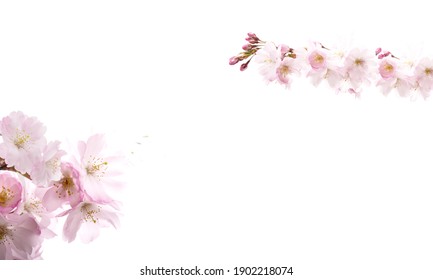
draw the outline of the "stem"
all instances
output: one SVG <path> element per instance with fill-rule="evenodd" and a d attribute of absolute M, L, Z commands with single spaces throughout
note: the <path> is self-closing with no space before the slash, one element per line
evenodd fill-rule
<path fill-rule="evenodd" d="M 15 167 L 8 167 L 7 164 L 4 159 L 0 157 L 0 170 L 10 171 L 15 172 L 31 180 L 31 178 L 29 174 L 27 173 L 24 174 L 16 170 Z"/>

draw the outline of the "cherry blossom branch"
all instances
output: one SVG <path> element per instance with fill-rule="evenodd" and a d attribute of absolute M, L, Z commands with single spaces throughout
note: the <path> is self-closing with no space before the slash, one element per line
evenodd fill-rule
<path fill-rule="evenodd" d="M 363 89 L 367 86 L 373 85 L 379 87 L 383 94 L 387 95 L 394 90 L 402 97 L 415 96 L 420 95 L 425 99 L 430 96 L 433 86 L 433 60 L 426 57 L 419 59 L 415 62 L 402 60 L 388 51 L 377 48 L 375 51 L 355 48 L 344 52 L 330 49 L 318 42 L 311 43 L 308 47 L 298 48 L 293 48 L 283 44 L 278 45 L 272 42 L 259 39 L 255 33 L 249 33 L 245 39 L 249 43 L 242 47 L 243 51 L 229 59 L 229 64 L 234 65 L 245 60 L 240 66 L 241 71 L 246 70 L 253 59 L 259 66 L 259 71 L 267 83 L 274 82 L 281 84 L 289 89 L 294 76 L 303 76 L 309 78 L 313 86 L 317 86 L 325 79 L 329 86 L 339 92 L 348 92 L 359 98 Z"/>
<path fill-rule="evenodd" d="M 24 174 L 15 169 L 15 167 L 8 167 L 7 163 L 6 163 L 5 159 L 4 159 L 0 157 L 0 172 L 1 170 L 15 172 L 31 180 L 31 178 L 29 174 L 28 173 L 24 173 Z"/>

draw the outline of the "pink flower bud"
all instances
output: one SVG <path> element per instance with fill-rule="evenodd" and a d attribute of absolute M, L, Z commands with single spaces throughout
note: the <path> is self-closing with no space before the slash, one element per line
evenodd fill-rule
<path fill-rule="evenodd" d="M 248 32 L 247 36 L 248 34 L 248 37 L 254 38 L 257 38 L 256 34 L 251 32 Z"/>
<path fill-rule="evenodd" d="M 388 51 L 384 53 L 384 57 L 386 57 L 391 54 L 389 51 Z"/>
<path fill-rule="evenodd" d="M 251 44 L 247 44 L 243 46 L 242 45 L 242 49 L 246 51 L 251 50 L 252 49 L 252 45 Z"/>
<path fill-rule="evenodd" d="M 229 65 L 234 65 L 238 63 L 240 61 L 238 57 L 236 56 L 234 56 L 230 58 L 229 61 Z"/>
<path fill-rule="evenodd" d="M 251 59 L 241 65 L 240 67 L 240 71 L 243 71 L 247 69 L 248 65 L 251 60 Z"/>
<path fill-rule="evenodd" d="M 376 56 L 377 55 L 383 50 L 381 48 L 377 48 L 375 52 Z"/>

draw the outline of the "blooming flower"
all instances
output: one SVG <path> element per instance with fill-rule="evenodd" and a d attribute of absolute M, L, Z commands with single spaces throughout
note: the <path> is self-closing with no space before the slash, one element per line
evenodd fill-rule
<path fill-rule="evenodd" d="M 428 58 L 424 58 L 419 61 L 419 62 L 415 69 L 415 74 L 414 72 L 417 88 L 425 99 L 426 98 L 430 95 L 430 91 L 432 90 L 433 86 L 433 60 Z"/>
<path fill-rule="evenodd" d="M 60 180 L 53 182 L 46 192 L 42 199 L 42 203 L 48 211 L 53 211 L 61 206 L 66 203 L 73 207 L 74 207 L 82 201 L 84 195 L 79 178 L 79 172 L 69 163 L 63 163 L 61 166 L 61 170 L 62 176 Z"/>
<path fill-rule="evenodd" d="M 18 205 L 22 200 L 22 186 L 19 181 L 9 174 L 9 171 L 3 171 L 0 175 L 0 213 L 5 214 L 10 213 L 16 209 Z"/>
<path fill-rule="evenodd" d="M 348 55 L 345 60 L 344 65 L 344 75 L 349 81 L 352 87 L 352 90 L 355 91 L 355 89 L 360 88 L 362 84 L 368 85 L 373 78 L 372 73 L 375 66 L 375 57 L 367 50 L 352 49 Z"/>
<path fill-rule="evenodd" d="M 269 82 L 274 81 L 277 77 L 277 73 L 276 71 L 281 61 L 281 53 L 275 45 L 275 44 L 271 42 L 267 42 L 263 48 L 257 51 L 255 58 L 257 62 L 261 65 L 260 68 L 260 73 L 264 76 L 266 81 Z"/>
<path fill-rule="evenodd" d="M 34 259 L 40 257 L 40 250 L 43 240 L 39 226 L 35 219 L 26 214 L 22 215 L 13 214 L 5 215 L 0 214 L 0 259 Z"/>
<path fill-rule="evenodd" d="M 34 117 L 29 117 L 20 112 L 12 112 L 9 116 L 5 117 L 1 120 L 0 129 L 4 142 L 0 144 L 0 157 L 4 158 L 8 166 L 13 166 L 22 173 L 29 173 L 31 170 L 35 161 L 40 157 L 40 153 L 44 149 L 46 142 L 44 135 L 46 128 Z"/>
<path fill-rule="evenodd" d="M 36 184 L 45 185 L 49 184 L 51 181 L 55 181 L 59 180 L 62 174 L 60 168 L 61 163 L 60 161 L 62 156 L 66 154 L 65 151 L 59 149 L 60 141 L 49 142 L 46 146 L 39 161 L 35 163 L 33 168 L 30 173 L 32 179 Z"/>
<path fill-rule="evenodd" d="M 23 197 L 22 201 L 14 212 L 15 213 L 21 215 L 27 215 L 35 219 L 38 224 L 41 231 L 41 237 L 46 238 L 52 238 L 56 235 L 53 230 L 49 228 L 54 220 L 55 215 L 46 209 L 42 203 L 42 199 L 47 189 L 46 188 L 38 187 L 29 179 L 21 175 L 14 172 L 11 172 L 20 182 L 23 187 Z"/>
<path fill-rule="evenodd" d="M 98 235 L 101 227 L 113 226 L 115 228 L 119 228 L 119 220 L 118 213 L 114 210 L 115 208 L 114 202 L 106 205 L 87 201 L 81 203 L 75 207 L 61 214 L 60 216 L 68 215 L 63 228 L 64 239 L 68 242 L 73 242 L 78 234 L 84 243 L 92 242 Z"/>
<path fill-rule="evenodd" d="M 313 51 L 312 51 L 308 57 L 308 60 L 310 65 L 314 70 L 325 69 L 326 69 L 326 62 L 327 56 L 324 51 L 315 50 Z"/>
<path fill-rule="evenodd" d="M 112 201 L 112 198 L 108 194 L 108 189 L 113 187 L 116 188 L 122 185 L 118 180 L 117 182 L 117 177 L 120 173 L 116 165 L 122 163 L 123 157 L 116 155 L 110 155 L 106 153 L 104 136 L 101 134 L 96 134 L 88 138 L 87 142 L 80 141 L 78 145 L 79 161 L 75 160 L 76 168 L 80 174 L 80 181 L 85 192 L 94 202 L 103 202 L 103 203 Z"/>
<path fill-rule="evenodd" d="M 323 79 L 326 79 L 331 87 L 337 89 L 339 88 L 339 84 L 342 80 L 342 76 L 340 68 L 340 62 L 343 56 L 339 52 L 333 53 L 331 52 L 320 44 L 314 43 L 311 48 L 307 57 L 308 62 L 311 68 L 309 72 L 307 73 L 307 77 L 310 77 L 313 85 L 318 86 Z"/>
<path fill-rule="evenodd" d="M 296 59 L 294 59 L 290 57 L 285 57 L 279 65 L 276 70 L 278 80 L 281 84 L 285 84 L 287 88 L 288 87 L 290 86 L 290 81 L 289 76 L 295 73 L 299 73 L 299 67 Z"/>
<path fill-rule="evenodd" d="M 379 72 L 382 79 L 376 84 L 381 87 L 383 94 L 387 95 L 392 89 L 396 89 L 400 96 L 404 97 L 408 95 L 413 87 L 413 81 L 409 75 L 405 73 L 403 68 L 405 64 L 399 63 L 398 59 L 390 58 L 383 58 L 379 66 Z"/>

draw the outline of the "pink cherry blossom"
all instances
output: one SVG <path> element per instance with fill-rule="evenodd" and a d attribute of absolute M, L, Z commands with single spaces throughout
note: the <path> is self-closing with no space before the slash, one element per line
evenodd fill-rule
<path fill-rule="evenodd" d="M 62 163 L 61 168 L 62 177 L 57 181 L 52 183 L 45 193 L 42 199 L 42 203 L 48 211 L 53 211 L 65 204 L 67 204 L 74 207 L 83 201 L 84 193 L 81 186 L 80 177 L 79 172 L 69 163 Z"/>
<path fill-rule="evenodd" d="M 326 69 L 326 64 L 327 56 L 324 51 L 314 50 L 309 54 L 308 59 L 309 62 L 311 67 L 315 70 L 324 69 Z"/>
<path fill-rule="evenodd" d="M 387 79 L 392 78 L 396 78 L 396 74 L 397 64 L 395 60 L 387 59 L 383 59 L 379 66 L 379 72 L 382 77 L 382 78 Z"/>
<path fill-rule="evenodd" d="M 40 155 L 46 144 L 46 140 L 44 134 L 46 130 L 42 123 L 38 121 L 35 117 L 29 117 L 20 112 L 12 112 L 9 116 L 5 117 L 1 120 L 0 129 L 3 139 L 3 143 L 0 144 L 0 157 L 4 158 L 9 167 L 13 166 L 22 173 L 29 173 L 33 167 L 34 162 L 40 157 Z"/>
<path fill-rule="evenodd" d="M 0 214 L 0 259 L 6 259 L 10 260 L 15 259 L 33 259 L 40 258 L 41 245 L 43 240 L 39 226 L 35 219 L 25 214 L 21 215 L 13 214 L 4 215 Z"/>
<path fill-rule="evenodd" d="M 288 87 L 290 86 L 290 81 L 291 81 L 289 77 L 294 74 L 299 74 L 300 68 L 296 60 L 290 57 L 285 57 L 279 65 L 276 71 L 278 79 L 278 80 L 281 84 L 285 84 L 287 88 Z"/>
<path fill-rule="evenodd" d="M 313 43 L 311 47 L 307 56 L 308 63 L 310 67 L 310 71 L 307 73 L 307 77 L 311 78 L 311 81 L 314 86 L 318 86 L 322 80 L 327 80 L 330 87 L 338 90 L 340 86 L 339 85 L 343 79 L 343 76 L 341 72 L 341 66 L 342 56 L 340 52 L 331 52 L 318 43 Z"/>
<path fill-rule="evenodd" d="M 420 92 L 423 97 L 425 98 L 429 97 L 431 91 L 433 87 L 433 60 L 428 58 L 424 58 L 419 61 L 419 62 L 415 69 L 414 77 L 416 82 L 417 88 Z"/>
<path fill-rule="evenodd" d="M 60 141 L 49 142 L 45 148 L 39 161 L 35 163 L 33 168 L 30 173 L 32 180 L 37 184 L 44 185 L 48 185 L 51 181 L 55 181 L 59 180 L 62 174 L 60 169 L 61 161 L 62 156 L 66 154 L 66 152 L 59 149 Z"/>
<path fill-rule="evenodd" d="M 275 44 L 271 42 L 267 42 L 264 47 L 257 52 L 255 58 L 256 62 L 260 64 L 260 72 L 268 83 L 277 79 L 277 74 L 276 70 L 281 62 L 281 53 L 275 45 Z"/>
<path fill-rule="evenodd" d="M 404 69 L 409 67 L 402 62 L 392 57 L 390 58 L 384 58 L 381 62 L 379 66 L 379 72 L 382 79 L 379 80 L 377 84 L 382 90 L 383 94 L 386 95 L 390 93 L 394 88 L 398 92 L 400 96 L 405 97 L 409 95 L 414 86 L 413 78 L 408 74 L 408 69 Z"/>
<path fill-rule="evenodd" d="M 77 235 L 78 234 L 82 242 L 87 243 L 93 241 L 99 234 L 101 227 L 113 226 L 115 228 L 119 228 L 119 217 L 114 204 L 109 204 L 105 205 L 92 202 L 83 202 L 75 207 L 61 214 L 60 216 L 67 215 L 63 230 L 64 238 L 67 242 L 71 242 L 75 240 Z"/>
<path fill-rule="evenodd" d="M 363 85 L 369 85 L 374 78 L 373 73 L 376 65 L 375 61 L 375 57 L 367 50 L 352 49 L 348 55 L 345 60 L 344 65 L 344 76 L 350 81 L 351 87 L 354 92 Z"/>
<path fill-rule="evenodd" d="M 120 169 L 117 165 L 122 164 L 124 158 L 120 155 L 114 155 L 107 153 L 105 140 L 103 134 L 97 134 L 92 136 L 85 142 L 82 141 L 78 143 L 79 160 L 76 164 L 80 175 L 80 181 L 85 192 L 93 201 L 100 202 L 110 202 L 112 199 L 107 192 L 110 187 L 115 189 L 121 186 L 121 184 L 117 178 L 121 174 Z"/>
<path fill-rule="evenodd" d="M 23 197 L 22 201 L 19 206 L 14 212 L 20 215 L 28 215 L 31 217 L 33 217 L 40 227 L 41 233 L 42 238 L 51 238 L 57 235 L 55 233 L 50 227 L 55 218 L 55 214 L 47 210 L 42 203 L 42 199 L 48 188 L 38 187 L 33 183 L 33 181 L 19 174 L 14 172 L 14 176 L 19 180 L 23 187 Z"/>
<path fill-rule="evenodd" d="M 10 213 L 16 209 L 18 205 L 22 200 L 22 193 L 23 189 L 21 183 L 17 179 L 10 175 L 11 171 L 0 171 L 0 213 L 5 214 Z"/>

